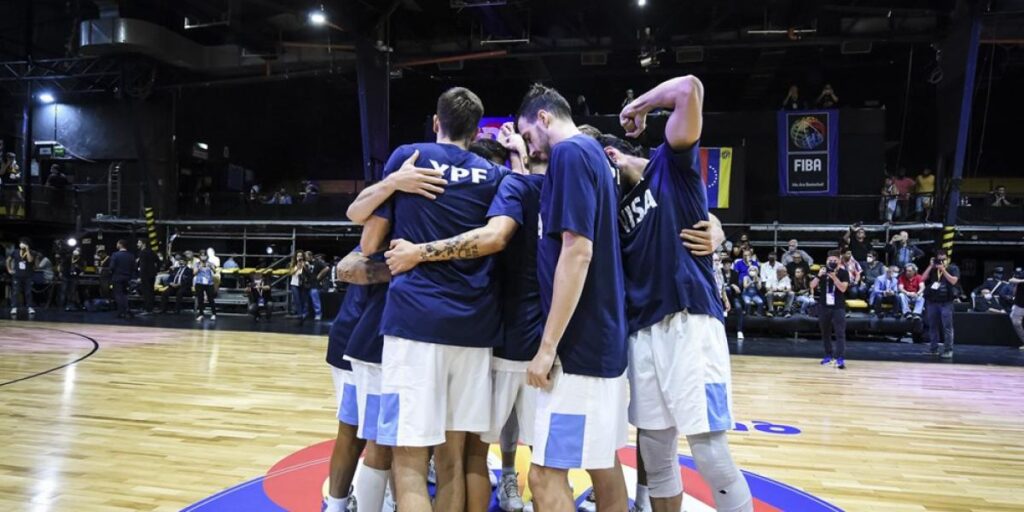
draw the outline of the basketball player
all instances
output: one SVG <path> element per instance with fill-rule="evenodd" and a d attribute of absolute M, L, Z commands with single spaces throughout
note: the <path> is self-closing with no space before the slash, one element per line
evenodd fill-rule
<path fill-rule="evenodd" d="M 620 170 L 627 193 L 620 202 L 620 220 L 630 335 L 629 344 L 630 422 L 638 428 L 638 442 L 654 511 L 680 511 L 683 492 L 677 453 L 678 435 L 686 436 L 699 471 L 712 490 L 718 512 L 752 511 L 752 497 L 746 482 L 731 457 L 725 433 L 733 427 L 731 411 L 731 373 L 724 324 L 723 307 L 716 290 L 711 253 L 683 251 L 676 238 L 680 228 L 709 219 L 706 192 L 699 170 L 699 140 L 701 135 L 703 87 L 698 78 L 687 76 L 666 81 L 629 103 L 619 115 L 627 136 L 638 137 L 646 128 L 646 115 L 654 109 L 672 109 L 665 128 L 665 141 L 648 161 L 609 145 L 605 151 Z"/>
<path fill-rule="evenodd" d="M 360 324 L 372 322 L 375 315 L 379 323 L 380 314 L 373 312 L 380 307 L 375 303 L 384 301 L 382 290 L 386 290 L 387 284 L 367 285 L 371 282 L 386 282 L 391 278 L 386 268 L 379 263 L 375 264 L 367 260 L 356 261 L 349 255 L 339 265 L 339 272 L 353 280 L 357 280 L 354 276 L 362 277 L 362 285 L 353 284 L 348 287 L 341 306 L 329 332 L 327 360 L 331 367 L 339 405 L 337 416 L 339 421 L 336 439 L 330 462 L 329 490 L 326 499 L 326 512 L 342 512 L 347 511 L 350 499 L 349 492 L 360 457 L 366 444 L 365 437 L 359 436 L 359 430 L 365 430 L 365 422 L 360 422 L 357 386 L 350 362 L 344 358 L 347 347 Z M 360 254 L 358 246 L 353 254 Z M 362 423 L 364 429 L 358 429 Z"/>
<path fill-rule="evenodd" d="M 381 378 L 381 358 L 383 339 L 380 333 L 380 325 L 390 274 L 383 262 L 383 255 L 379 253 L 370 259 L 363 255 L 358 247 L 338 263 L 338 273 L 342 280 L 349 283 L 346 293 L 346 303 L 349 296 L 354 294 L 362 298 L 363 306 L 353 324 L 348 324 L 348 342 L 342 347 L 344 352 L 343 362 L 351 365 L 351 378 L 354 383 L 357 422 L 356 443 L 365 443 L 366 449 L 362 468 L 356 475 L 353 495 L 358 509 L 376 512 L 382 510 L 391 471 L 391 448 L 377 444 Z M 338 318 L 342 318 L 345 307 L 344 302 Z M 338 323 L 337 319 L 331 329 L 333 333 Z"/>
<path fill-rule="evenodd" d="M 625 512 L 627 508 L 625 483 L 615 451 L 626 443 L 626 328 L 623 273 L 616 215 L 616 187 L 614 173 L 600 145 L 592 137 L 581 134 L 572 120 L 569 104 L 556 90 L 535 84 L 523 98 L 516 123 L 530 150 L 530 158 L 547 159 L 548 168 L 541 194 L 537 267 L 542 309 L 546 318 L 539 347 L 527 370 L 529 384 L 539 389 L 534 427 L 534 448 L 529 480 L 538 511 L 572 511 L 572 494 L 566 478 L 569 468 L 587 469 L 594 484 L 600 511 Z"/>
<path fill-rule="evenodd" d="M 489 258 L 420 267 L 392 279 L 383 313 L 381 331 L 384 336 L 380 416 L 377 435 L 380 444 L 394 447 L 394 473 L 401 512 L 431 511 L 426 479 L 429 448 L 434 445 L 438 476 L 437 509 L 458 512 L 465 508 L 468 490 L 474 496 L 491 494 L 488 474 L 465 473 L 467 434 L 471 437 L 490 430 L 490 353 L 502 340 L 497 289 L 491 278 L 494 262 Z M 437 142 L 402 146 L 395 150 L 384 169 L 386 175 L 396 172 L 405 160 L 415 155 L 417 164 L 439 170 L 447 185 L 433 201 L 422 195 L 374 193 L 382 204 L 366 222 L 360 244 L 366 253 L 382 251 L 389 236 L 416 242 L 446 238 L 483 225 L 489 205 L 507 171 L 465 150 L 474 138 L 484 105 L 469 89 L 455 87 L 440 95 L 433 123 Z M 364 197 L 364 206 L 378 207 Z"/>

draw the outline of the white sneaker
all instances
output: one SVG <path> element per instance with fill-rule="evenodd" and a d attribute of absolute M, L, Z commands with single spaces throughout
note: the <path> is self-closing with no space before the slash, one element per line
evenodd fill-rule
<path fill-rule="evenodd" d="M 596 499 L 593 488 L 588 493 L 586 498 L 581 504 L 578 509 L 578 511 L 583 512 L 597 512 Z"/>
<path fill-rule="evenodd" d="M 216 320 L 217 317 L 216 314 L 212 314 L 210 318 L 212 319 L 210 320 Z"/>
<path fill-rule="evenodd" d="M 29 308 L 28 309 L 28 313 L 30 316 L 34 316 L 36 313 L 36 312 L 33 307 L 32 309 L 31 307 Z"/>
<path fill-rule="evenodd" d="M 320 321 L 322 320 L 322 316 L 321 315 L 317 315 L 314 317 L 315 321 Z"/>
<path fill-rule="evenodd" d="M 737 340 L 742 340 L 744 339 L 744 335 L 742 331 L 737 331 Z"/>
<path fill-rule="evenodd" d="M 525 506 L 519 492 L 517 472 L 509 474 L 502 474 L 497 491 L 497 496 L 499 507 L 503 512 L 522 512 Z"/>
<path fill-rule="evenodd" d="M 435 462 L 434 456 L 431 456 L 430 460 L 429 458 L 427 479 L 428 483 L 436 485 L 437 483 L 437 478 Z"/>
<path fill-rule="evenodd" d="M 17 316 L 18 310 L 17 308 L 12 308 L 10 311 L 10 315 L 13 319 L 14 318 Z M 1021 348 L 1024 349 L 1024 347 Z"/>
<path fill-rule="evenodd" d="M 198 322 L 203 320 L 203 315 L 201 314 L 199 315 L 197 315 L 196 320 Z"/>
<path fill-rule="evenodd" d="M 394 499 L 390 485 L 387 485 L 385 491 L 385 493 L 382 510 L 381 512 L 397 512 L 397 505 Z"/>

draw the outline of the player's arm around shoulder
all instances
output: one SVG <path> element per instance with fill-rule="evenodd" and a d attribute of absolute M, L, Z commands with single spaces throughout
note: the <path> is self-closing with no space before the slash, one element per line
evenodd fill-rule
<path fill-rule="evenodd" d="M 389 252 L 385 252 L 386 262 L 393 276 L 411 270 L 421 263 L 482 258 L 503 251 L 506 247 L 518 228 L 518 223 L 512 218 L 501 215 L 491 217 L 486 225 L 443 240 L 416 244 L 400 239 L 392 240 Z"/>
<path fill-rule="evenodd" d="M 395 150 L 385 167 L 385 177 L 379 182 L 364 189 L 348 208 L 346 214 L 351 221 L 357 224 L 365 224 L 374 212 L 378 208 L 397 192 L 403 192 L 420 195 L 432 200 L 442 193 L 447 182 L 443 177 L 443 171 L 431 168 L 416 167 L 416 162 L 419 157 L 420 151 L 409 146 L 402 146 Z"/>

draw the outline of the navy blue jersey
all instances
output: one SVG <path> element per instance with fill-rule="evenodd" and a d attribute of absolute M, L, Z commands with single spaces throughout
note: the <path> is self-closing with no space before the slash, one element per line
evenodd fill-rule
<path fill-rule="evenodd" d="M 540 302 L 540 291 L 537 279 L 537 227 L 540 205 L 540 194 L 545 178 L 541 175 L 523 175 L 513 174 L 503 180 L 488 212 L 487 217 L 507 216 L 520 226 L 506 248 L 498 257 L 498 267 L 500 279 L 504 341 L 502 345 L 495 348 L 494 355 L 501 358 L 518 361 L 529 361 L 535 356 L 539 345 L 543 328 L 543 319 Z"/>
<path fill-rule="evenodd" d="M 382 359 L 383 339 L 381 332 L 381 321 L 385 305 L 388 287 L 388 283 L 383 283 L 365 286 L 364 308 L 361 316 L 349 335 L 347 346 L 344 350 L 344 355 L 364 362 L 380 364 Z"/>
<path fill-rule="evenodd" d="M 624 281 L 617 221 L 617 195 L 614 173 L 600 145 L 590 136 L 577 135 L 555 145 L 551 154 L 545 182 L 541 194 L 541 207 L 537 266 L 543 312 L 547 316 L 551 307 L 554 275 L 562 247 L 562 234 L 567 230 L 593 241 L 593 254 L 579 303 L 558 346 L 558 356 L 566 373 L 608 378 L 621 376 L 627 366 L 627 325 L 625 315 Z"/>
<path fill-rule="evenodd" d="M 349 340 L 366 307 L 368 286 L 349 284 L 338 312 L 331 326 L 328 336 L 327 362 L 332 366 L 345 370 L 351 370 L 351 365 L 344 357 Z"/>
<path fill-rule="evenodd" d="M 698 168 L 699 145 L 695 144 L 687 151 L 674 152 L 668 144 L 662 144 L 654 153 L 640 182 L 621 201 L 619 207 L 619 221 L 626 281 L 627 311 L 630 332 L 635 332 L 657 323 L 666 316 L 687 309 L 690 313 L 708 315 L 723 320 L 723 306 L 717 293 L 711 256 L 697 257 L 684 247 L 678 232 L 708 218 L 706 190 Z"/>
<path fill-rule="evenodd" d="M 424 263 L 392 279 L 388 292 L 382 320 L 382 334 L 424 342 L 470 347 L 494 347 L 500 345 L 502 340 L 497 284 L 492 281 L 494 257 L 486 257 L 466 260 Z M 416 166 L 440 169 L 448 183 L 443 194 L 433 201 L 417 195 L 397 193 L 374 214 L 392 221 L 392 238 L 418 243 L 446 239 L 484 225 L 488 209 L 501 181 L 510 171 L 454 145 L 433 143 L 404 145 L 394 151 L 384 169 L 385 175 L 395 172 L 415 149 L 420 151 Z"/>

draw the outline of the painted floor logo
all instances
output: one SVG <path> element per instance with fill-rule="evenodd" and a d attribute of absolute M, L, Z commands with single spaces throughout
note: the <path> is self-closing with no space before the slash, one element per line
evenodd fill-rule
<path fill-rule="evenodd" d="M 227 489 L 183 509 L 183 512 L 204 512 L 246 510 L 252 512 L 320 512 L 326 490 L 330 455 L 334 440 L 313 445 L 286 457 L 273 466 L 265 475 Z M 754 497 L 755 512 L 795 511 L 803 512 L 842 512 L 839 508 L 800 490 L 753 473 L 743 471 Z M 679 455 L 685 491 L 684 508 L 686 512 L 714 512 L 714 504 L 711 491 L 698 474 L 693 460 L 687 456 Z M 624 468 L 627 486 L 631 493 L 635 487 L 636 475 L 636 448 L 631 446 L 619 450 L 619 458 Z M 585 471 L 570 471 L 569 477 L 578 504 L 582 503 L 589 491 L 590 481 Z M 530 497 L 529 489 L 525 487 L 527 470 L 529 466 L 529 449 L 521 448 L 517 455 L 520 485 L 525 499 Z M 496 501 L 492 501 L 491 511 L 499 512 Z M 492 446 L 492 451 L 497 455 L 497 448 Z"/>

